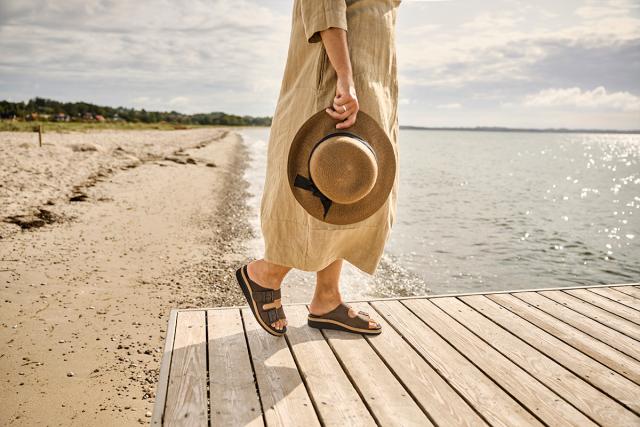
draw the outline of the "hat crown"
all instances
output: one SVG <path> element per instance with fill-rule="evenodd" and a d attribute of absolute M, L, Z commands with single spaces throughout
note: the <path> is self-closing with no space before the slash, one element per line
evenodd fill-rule
<path fill-rule="evenodd" d="M 349 204 L 354 203 L 366 196 L 375 185 L 378 175 L 378 167 L 375 154 L 368 143 L 358 137 L 341 134 L 323 138 L 314 148 L 309 159 L 309 171 L 311 178 L 318 189 L 327 197 L 336 203 Z"/>

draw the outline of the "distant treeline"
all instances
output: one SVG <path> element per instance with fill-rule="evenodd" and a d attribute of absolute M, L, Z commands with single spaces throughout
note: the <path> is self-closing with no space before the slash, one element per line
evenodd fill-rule
<path fill-rule="evenodd" d="M 0 118 L 7 119 L 48 121 L 122 121 L 134 123 L 158 123 L 163 122 L 189 125 L 270 126 L 272 118 L 268 117 L 239 116 L 218 112 L 191 114 L 183 114 L 175 111 L 165 112 L 140 110 L 131 108 L 101 106 L 83 102 L 62 102 L 41 98 L 35 98 L 25 102 L 18 102 L 0 101 Z"/>

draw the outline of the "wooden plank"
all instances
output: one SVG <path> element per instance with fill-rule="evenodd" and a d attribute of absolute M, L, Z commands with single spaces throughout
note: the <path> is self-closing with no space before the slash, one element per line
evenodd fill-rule
<path fill-rule="evenodd" d="M 173 308 L 170 312 L 166 333 L 164 349 L 160 367 L 158 383 L 156 389 L 156 395 L 151 420 L 151 426 L 161 426 L 165 407 L 171 361 L 176 327 L 177 310 Z"/>
<path fill-rule="evenodd" d="M 266 422 L 270 426 L 279 426 L 302 425 L 306 427 L 321 425 L 317 415 L 295 363 L 284 336 L 278 337 L 272 335 L 259 326 L 250 308 L 246 307 L 241 310 L 248 341 Z"/>
<path fill-rule="evenodd" d="M 205 310 L 189 312 L 178 312 L 166 404 L 163 425 L 174 426 L 202 426 L 208 423 L 207 387 Z"/>
<path fill-rule="evenodd" d="M 640 422 L 640 418 L 572 372 L 536 348 L 535 344 L 542 341 L 545 350 L 555 352 L 554 348 L 548 345 L 540 336 L 542 332 L 537 328 L 526 325 L 526 321 L 486 298 L 480 297 L 473 297 L 481 301 L 475 305 L 479 305 L 484 309 L 477 311 L 456 298 L 438 299 L 434 303 L 532 375 L 600 425 L 623 426 L 637 426 Z M 503 323 L 514 323 L 530 329 L 529 335 L 515 334 L 489 319 L 500 318 Z"/>
<path fill-rule="evenodd" d="M 615 286 L 617 287 L 612 287 L 610 288 L 626 294 L 636 299 L 640 299 L 640 289 L 636 287 L 632 286 Z"/>
<path fill-rule="evenodd" d="M 563 291 L 588 302 L 601 308 L 617 315 L 629 321 L 634 323 L 640 327 L 640 312 L 624 305 L 611 300 L 605 297 L 596 294 L 586 289 L 575 289 Z"/>
<path fill-rule="evenodd" d="M 325 329 L 323 333 L 336 354 L 341 364 L 359 391 L 378 425 L 419 426 L 433 426 L 429 419 L 398 380 L 392 374 L 362 335 L 341 331 Z"/>
<path fill-rule="evenodd" d="M 583 332 L 636 359 L 637 360 L 626 360 L 625 364 L 631 371 L 640 373 L 640 346 L 637 341 L 588 317 L 571 309 L 560 303 L 545 297 L 537 293 L 517 293 L 515 296 L 545 312 L 565 323 Z M 632 379 L 640 384 L 640 377 Z"/>
<path fill-rule="evenodd" d="M 362 303 L 355 303 L 354 308 L 370 313 L 371 317 L 381 324 L 383 331 L 380 335 L 366 337 L 370 344 L 384 360 L 386 364 L 404 384 L 409 390 L 420 405 L 425 410 L 436 425 L 459 426 L 482 426 L 487 425 L 483 419 L 473 409 L 398 333 L 371 305 Z"/>
<path fill-rule="evenodd" d="M 492 379 L 467 360 L 475 355 L 461 354 L 441 337 L 450 338 L 439 329 L 434 332 L 400 303 L 415 304 L 426 297 L 456 320 L 488 341 L 493 347 L 558 393 L 595 421 L 606 425 L 607 411 L 602 401 L 588 397 L 593 391 L 571 393 L 573 381 L 579 384 L 578 376 L 640 415 L 638 403 L 634 407 L 629 393 L 639 394 L 640 376 L 640 286 L 633 284 L 540 288 L 540 294 L 526 290 L 464 293 L 351 301 L 355 308 L 371 312 L 387 329 L 380 335 L 363 337 L 370 350 L 385 367 L 383 376 L 390 375 L 415 406 L 435 424 L 459 425 L 488 423 L 509 425 L 514 423 L 501 412 L 510 405 L 521 410 L 507 414 L 533 425 L 539 422 L 507 394 L 491 389 Z M 209 343 L 211 371 L 225 372 L 224 376 L 210 378 L 212 424 L 262 425 L 265 421 L 275 424 L 290 422 L 287 416 L 279 418 L 289 404 L 298 404 L 302 414 L 312 414 L 310 423 L 328 425 L 346 420 L 351 424 L 371 422 L 370 399 L 361 391 L 344 361 L 334 359 L 340 345 L 353 362 L 352 370 L 364 378 L 363 365 L 355 365 L 360 355 L 350 347 L 353 336 L 343 341 L 331 336 L 331 347 L 319 331 L 306 327 L 306 315 L 300 318 L 300 326 L 279 339 L 296 353 L 300 348 L 300 357 L 289 352 L 289 360 L 279 352 L 284 348 L 260 343 L 263 366 L 256 369 L 257 384 L 250 366 L 257 361 L 248 354 L 240 313 L 252 324 L 254 333 L 263 333 L 262 341 L 279 340 L 258 327 L 246 305 L 237 307 L 235 320 L 229 317 L 229 307 L 215 307 L 206 312 L 202 309 L 171 310 L 151 421 L 154 426 L 165 424 L 195 425 L 207 417 L 206 369 L 207 331 L 202 315 L 210 316 L 211 338 Z M 481 297 L 524 322 L 526 331 L 542 334 L 540 354 L 536 354 L 532 347 L 507 345 L 502 332 L 481 328 L 461 315 L 451 301 L 453 297 Z M 268 399 L 263 417 L 256 388 L 261 383 L 269 384 L 267 370 L 275 371 L 263 365 L 276 361 L 276 376 L 286 377 L 280 383 L 282 400 L 266 387 Z M 516 295 L 512 298 L 534 313 L 534 320 L 518 316 L 487 297 L 508 298 L 511 291 Z M 444 353 L 458 360 L 458 365 L 482 385 L 470 390 L 469 378 L 456 372 L 450 372 L 437 362 L 445 360 Z M 488 406 L 484 396 L 478 396 L 478 389 L 498 398 L 498 403 Z M 590 366 L 580 357 L 578 365 L 567 356 L 567 348 L 590 361 Z M 558 378 L 562 363 L 574 375 Z M 304 315 L 307 308 L 304 303 L 294 304 L 295 312 Z M 314 360 L 313 355 L 328 352 L 334 358 Z M 435 336 L 445 344 L 444 349 L 431 347 Z M 317 373 L 323 371 L 338 375 L 330 381 Z M 550 328 L 546 331 L 529 326 L 536 321 Z M 335 397 L 348 389 L 347 382 L 351 388 L 351 397 Z M 261 340 L 247 331 L 246 336 L 255 344 Z M 526 298 L 538 301 L 538 308 L 530 307 Z M 336 331 L 325 331 L 327 336 L 346 334 Z M 394 317 L 403 310 L 408 319 Z M 489 341 L 492 336 L 503 336 L 503 340 Z M 335 365 L 319 370 L 315 365 Z M 481 315 L 470 308 L 475 320 Z M 346 371 L 334 368 L 342 362 Z M 554 347 L 562 353 L 562 358 L 552 351 Z M 597 403 L 587 409 L 583 402 Z M 323 340 L 312 339 L 312 335 L 321 336 Z M 408 330 L 408 324 L 419 329 Z M 190 401 L 186 406 L 180 399 Z"/>
<path fill-rule="evenodd" d="M 589 292 L 593 292 L 599 295 L 610 299 L 620 304 L 622 304 L 628 307 L 636 310 L 636 314 L 640 317 L 640 299 L 634 298 L 626 294 L 611 288 L 599 288 L 595 289 L 590 289 Z"/>
<path fill-rule="evenodd" d="M 560 426 L 581 426 L 596 425 L 591 420 L 535 378 L 478 337 L 471 331 L 463 326 L 442 310 L 432 301 L 424 299 L 408 301 L 403 303 L 434 330 L 442 336 L 461 353 L 506 390 L 524 406 L 545 423 Z"/>
<path fill-rule="evenodd" d="M 535 347 L 600 389 L 622 403 L 637 414 L 640 414 L 640 402 L 637 398 L 640 392 L 639 386 L 627 378 L 623 374 L 635 376 L 617 356 L 620 353 L 603 343 L 537 309 L 512 295 L 488 295 L 487 298 L 503 306 L 529 322 L 506 322 L 501 319 L 492 317 L 492 319 L 519 336 L 526 337 L 528 341 L 535 343 Z M 476 305 L 476 300 L 464 297 L 463 301 Z M 606 367 L 610 365 L 616 366 L 621 371 L 620 373 Z M 543 331 L 533 328 L 531 324 L 535 325 Z"/>
<path fill-rule="evenodd" d="M 458 393 L 462 395 L 489 424 L 496 426 L 520 426 L 531 425 L 538 426 L 542 425 L 536 418 L 514 400 L 479 369 L 417 317 L 406 307 L 398 301 L 372 302 L 375 308 L 426 360 Z"/>
<path fill-rule="evenodd" d="M 375 424 L 374 420 L 358 393 L 343 370 L 324 337 L 319 330 L 307 326 L 308 309 L 304 306 L 285 307 L 288 321 L 288 330 L 286 335 L 299 370 L 307 385 L 311 397 L 314 402 L 323 425 L 334 426 L 345 425 L 362 426 Z"/>
<path fill-rule="evenodd" d="M 640 327 L 634 323 L 629 321 L 601 308 L 591 304 L 579 298 L 561 291 L 545 291 L 538 293 L 544 296 L 562 304 L 577 312 L 589 317 L 605 325 L 637 340 L 640 340 Z M 515 297 L 521 293 L 514 293 Z"/>
<path fill-rule="evenodd" d="M 237 308 L 227 310 L 207 310 L 207 321 L 209 358 L 210 422 L 212 426 L 228 426 L 232 425 L 255 426 L 264 426 L 263 417 L 245 337 L 241 315 Z"/>

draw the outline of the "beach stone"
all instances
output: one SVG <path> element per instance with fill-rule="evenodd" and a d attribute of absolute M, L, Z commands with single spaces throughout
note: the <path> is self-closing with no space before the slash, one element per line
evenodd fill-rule
<path fill-rule="evenodd" d="M 10 223 L 18 225 L 22 229 L 28 229 L 41 227 L 47 224 L 61 221 L 62 217 L 46 209 L 39 208 L 35 212 L 30 214 L 9 216 L 3 219 L 4 222 Z"/>
<path fill-rule="evenodd" d="M 176 156 L 165 156 L 164 159 L 165 160 L 174 162 L 180 164 L 186 164 L 186 160 L 180 157 Z"/>
<path fill-rule="evenodd" d="M 74 144 L 70 144 L 69 146 L 73 152 L 86 152 L 99 151 L 99 147 L 94 144 L 90 143 L 76 143 Z"/>
<path fill-rule="evenodd" d="M 82 192 L 76 192 L 78 193 L 74 193 L 69 199 L 69 201 L 74 202 L 78 202 L 87 200 L 88 196 L 88 195 Z"/>
<path fill-rule="evenodd" d="M 4 219 L 4 221 L 18 225 L 22 229 L 28 229 L 40 227 L 44 226 L 46 223 L 45 221 L 35 215 L 14 215 L 16 216 L 11 216 Z"/>

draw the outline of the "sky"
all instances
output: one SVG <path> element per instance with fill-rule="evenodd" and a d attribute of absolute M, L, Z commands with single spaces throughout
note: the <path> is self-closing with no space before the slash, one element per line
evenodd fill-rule
<path fill-rule="evenodd" d="M 554 0 L 452 0 L 430 1 L 402 0 L 397 10 L 396 39 L 399 92 L 399 124 L 419 126 L 496 126 L 541 128 L 640 129 L 640 0 L 602 0 L 598 1 Z M 84 101 L 104 105 L 143 108 L 150 110 L 175 110 L 186 113 L 221 111 L 236 115 L 273 116 L 288 52 L 293 0 L 193 0 L 188 2 L 151 0 L 0 0 L 0 100 L 25 101 L 36 96 L 65 101 Z"/>

